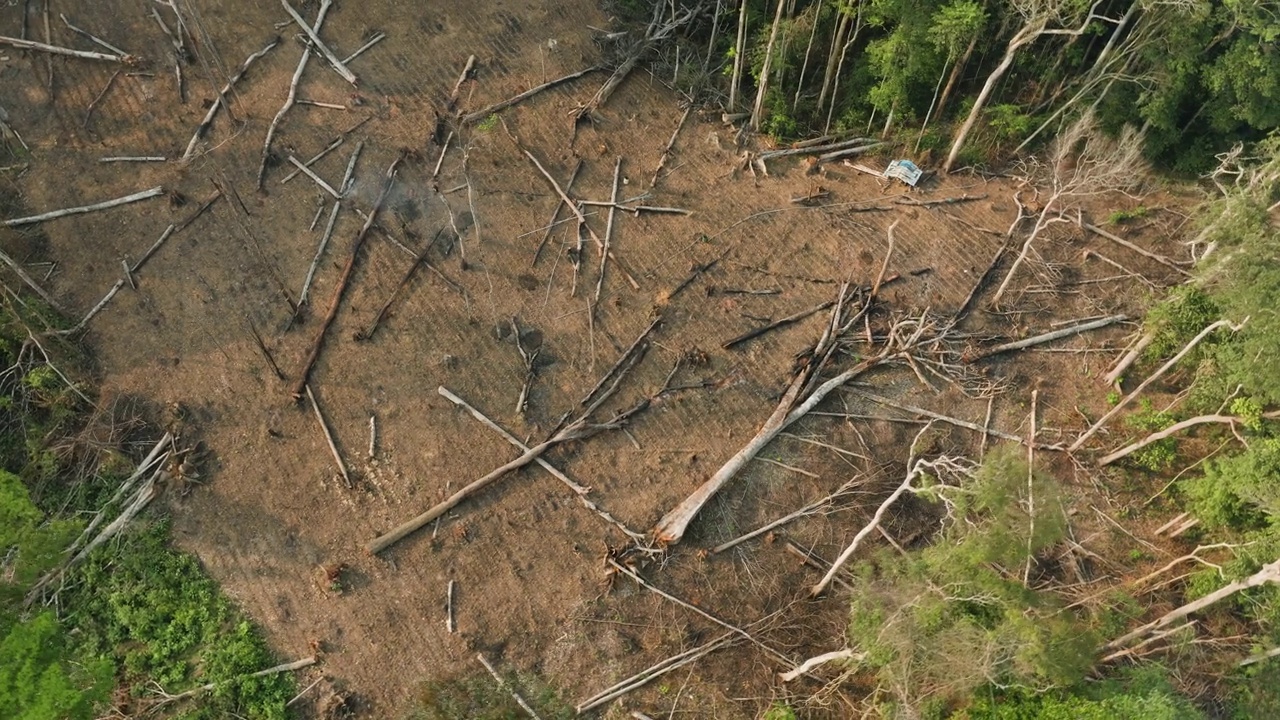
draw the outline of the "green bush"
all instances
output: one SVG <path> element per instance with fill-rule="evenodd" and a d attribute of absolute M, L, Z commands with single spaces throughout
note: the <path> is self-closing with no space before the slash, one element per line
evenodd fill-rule
<path fill-rule="evenodd" d="M 1202 289 L 1189 285 L 1183 285 L 1174 289 L 1160 302 L 1151 308 L 1146 318 L 1146 330 L 1154 335 L 1153 341 L 1144 352 L 1147 360 L 1159 360 L 1171 357 L 1204 328 L 1218 318 L 1220 313 L 1217 303 Z"/>
<path fill-rule="evenodd" d="M 1148 445 L 1130 456 L 1134 462 L 1143 468 L 1155 472 L 1162 471 L 1172 466 L 1177 456 L 1177 440 L 1173 438 L 1164 438 Z M 1175 423 L 1174 415 L 1166 411 L 1155 411 L 1148 399 L 1142 399 L 1139 410 L 1125 417 L 1126 425 L 1145 434 L 1164 430 Z"/>
<path fill-rule="evenodd" d="M 995 138 L 999 141 L 1019 140 L 1027 135 L 1032 128 L 1032 117 L 1024 112 L 1020 106 L 1011 104 L 999 104 L 987 108 L 988 122 Z"/>
<path fill-rule="evenodd" d="M 764 713 L 762 720 L 797 720 L 797 716 L 795 712 L 791 707 L 784 703 L 778 702 L 774 702 Z"/>
<path fill-rule="evenodd" d="M 1149 211 L 1143 204 L 1131 210 L 1118 210 L 1111 213 L 1108 217 L 1107 224 L 1123 224 L 1141 218 L 1146 217 Z"/>
<path fill-rule="evenodd" d="M 1020 690 L 993 693 L 981 698 L 970 707 L 958 714 L 957 719 L 970 720 L 1200 720 L 1205 717 L 1188 699 L 1178 694 L 1161 675 L 1158 668 L 1130 673 L 1122 679 L 1073 688 L 1071 692 L 1057 691 L 1040 695 Z"/>
<path fill-rule="evenodd" d="M 80 532 L 80 524 L 69 521 L 46 521 L 45 515 L 33 504 L 27 491 L 17 476 L 0 469 L 0 553 L 4 558 L 0 563 L 0 709 L 6 718 L 22 720 L 55 720 L 92 718 L 94 707 L 111 690 L 111 663 L 92 656 L 76 657 L 67 646 L 66 634 L 54 613 L 43 612 L 26 619 L 19 618 L 18 609 L 25 592 L 38 578 L 57 565 L 62 557 L 62 550 Z"/>
<path fill-rule="evenodd" d="M 1280 439 L 1268 438 L 1254 441 L 1243 453 L 1208 462 L 1203 476 L 1182 481 L 1182 489 L 1195 516 L 1210 528 L 1255 529 L 1280 522 L 1280 448 Z"/>
<path fill-rule="evenodd" d="M 895 555 L 856 567 L 848 635 L 851 645 L 866 653 L 863 663 L 874 672 L 884 688 L 893 688 L 897 701 L 914 708 L 957 706 L 966 701 L 972 691 L 990 682 L 1042 688 L 1073 685 L 1091 668 L 1098 637 L 1089 620 L 1061 607 L 1054 595 L 1024 586 L 1022 573 L 1029 559 L 1063 539 L 1066 528 L 1057 482 L 1042 472 L 1030 474 L 1024 458 L 1017 449 L 1006 448 L 991 452 L 967 489 L 954 495 L 954 521 L 940 541 L 905 558 Z M 1033 531 L 1028 491 L 1029 474 L 1036 509 Z"/>
<path fill-rule="evenodd" d="M 65 632 L 52 612 L 43 612 L 28 620 L 18 622 L 0 615 L 0 708 L 5 709 L 4 717 L 16 720 L 86 720 L 93 718 L 95 705 L 105 700 L 111 688 L 112 668 L 109 660 L 94 658 L 83 661 L 72 657 L 68 651 Z"/>
<path fill-rule="evenodd" d="M 219 683 L 187 717 L 193 719 L 228 717 L 231 712 L 250 719 L 275 720 L 285 717 L 284 705 L 292 696 L 295 684 L 287 673 L 243 680 L 246 675 L 276 664 L 262 637 L 220 593 L 216 584 L 206 576 L 194 557 L 169 548 L 167 525 L 161 523 L 126 534 L 117 552 L 104 546 L 89 556 L 77 572 L 78 586 L 66 599 L 69 623 L 79 631 L 78 644 L 83 654 L 121 658 L 126 682 L 137 688 L 152 680 L 173 694 L 200 684 Z"/>

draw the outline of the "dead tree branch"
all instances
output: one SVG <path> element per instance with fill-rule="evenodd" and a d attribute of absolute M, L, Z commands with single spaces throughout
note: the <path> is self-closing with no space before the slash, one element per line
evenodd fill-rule
<path fill-rule="evenodd" d="M 291 79 L 286 99 L 283 105 L 273 118 L 268 128 L 264 142 L 262 156 L 257 175 L 257 187 L 260 192 L 263 188 L 264 179 L 268 161 L 270 156 L 271 144 L 278 126 L 286 113 L 295 105 L 298 85 L 311 56 L 312 46 L 306 45 L 295 71 Z M 318 34 L 326 16 L 332 5 L 333 0 L 322 0 L 312 31 Z"/>
<path fill-rule="evenodd" d="M 685 110 L 680 119 L 668 142 L 664 148 L 657 165 L 652 176 L 650 184 L 650 189 L 655 188 L 662 171 L 665 167 L 672 150 L 681 130 L 691 114 L 694 106 L 691 103 Z"/>
<path fill-rule="evenodd" d="M 288 0 L 281 0 L 282 5 L 286 11 L 307 36 L 314 45 L 344 80 L 354 86 L 358 86 L 358 79 L 321 39 L 311 27 L 291 5 Z"/>
<path fill-rule="evenodd" d="M 377 537 L 366 546 L 369 554 L 377 554 L 430 523 L 489 485 L 511 472 L 532 463 L 551 448 L 567 442 L 586 439 L 604 430 L 620 428 L 632 412 L 629 411 L 610 421 L 600 424 L 591 424 L 583 417 L 560 430 L 550 439 L 528 449 L 517 458 L 503 465 L 464 487 L 425 512 L 405 522 L 388 532 Z"/>
<path fill-rule="evenodd" d="M 194 155 L 196 147 L 201 138 L 208 132 L 220 107 L 228 102 L 227 97 L 234 87 L 243 77 L 253 63 L 268 53 L 280 43 L 280 37 L 272 38 L 270 43 L 261 50 L 250 55 L 242 64 L 239 69 L 228 81 L 217 95 L 202 121 L 197 127 L 180 160 L 186 162 Z"/>
<path fill-rule="evenodd" d="M 314 365 L 319 356 L 325 336 L 336 315 L 358 257 L 369 231 L 393 186 L 397 168 L 404 156 L 399 154 L 386 171 L 384 185 L 364 224 L 353 243 L 351 252 L 339 278 L 328 310 L 318 330 L 307 357 L 290 391 L 292 397 L 296 400 L 300 400 Z"/>
<path fill-rule="evenodd" d="M 33 216 L 8 220 L 0 222 L 4 227 L 16 227 L 78 214 L 82 214 L 111 208 L 159 196 L 164 194 L 163 187 L 158 186 L 153 188 L 110 200 L 90 205 L 56 210 Z"/>
<path fill-rule="evenodd" d="M 560 209 L 565 205 L 564 200 L 558 200 L 552 215 L 551 219 L 547 225 L 531 262 L 530 267 L 536 265 L 540 255 L 551 236 L 552 231 L 559 222 Z M 576 163 L 574 168 L 564 186 L 566 193 L 571 190 L 583 165 L 583 161 L 580 157 Z"/>
<path fill-rule="evenodd" d="M 749 443 L 728 460 L 704 483 L 660 520 L 653 530 L 654 537 L 664 545 L 679 542 L 688 526 L 704 506 L 766 446 L 789 426 L 807 414 L 830 393 L 856 377 L 907 354 L 931 326 L 923 320 L 899 320 L 890 330 L 888 339 L 880 351 L 830 379 L 819 383 L 819 375 L 833 355 L 840 342 L 840 336 L 864 316 L 871 304 L 865 297 L 856 310 L 849 312 L 848 285 L 842 285 L 833 309 L 830 323 L 813 349 L 809 351 L 802 369 L 795 375 L 774 411 Z"/>
<path fill-rule="evenodd" d="M 318 659 L 314 656 L 279 665 L 236 678 L 215 683 L 205 684 L 176 695 L 165 695 L 160 701 L 149 707 L 147 711 L 152 711 L 159 707 L 195 696 L 204 692 L 211 691 L 222 685 L 247 679 L 260 677 L 298 670 L 315 664 Z"/>
<path fill-rule="evenodd" d="M 78 553 L 55 570 L 44 576 L 27 594 L 25 602 L 29 607 L 43 592 L 46 587 L 64 577 L 66 572 L 77 565 L 95 549 L 117 534 L 160 493 L 155 486 L 157 479 L 168 474 L 161 468 L 157 468 L 138 488 L 118 516 Z"/>
<path fill-rule="evenodd" d="M 595 513 L 611 525 L 617 528 L 639 545 L 643 545 L 647 542 L 644 535 L 633 531 L 606 511 L 585 497 L 591 489 L 578 483 L 544 459 L 540 457 L 534 460 L 541 467 L 571 490 L 585 508 Z M 530 448 L 502 427 L 452 392 L 442 386 L 437 389 L 439 394 L 465 410 L 477 420 L 496 432 L 521 452 L 529 452 Z"/>
<path fill-rule="evenodd" d="M 616 159 L 611 194 L 611 203 L 609 207 L 598 275 L 591 312 L 594 313 L 594 308 L 599 302 L 606 271 L 607 261 L 617 207 L 618 195 L 620 190 L 621 170 L 622 157 L 620 156 Z"/>
<path fill-rule="evenodd" d="M 791 325 L 824 310 L 831 308 L 835 301 L 827 301 L 819 305 L 799 312 L 746 332 L 722 344 L 722 349 L 732 349 L 749 341 L 774 330 Z"/>
<path fill-rule="evenodd" d="M 287 160 L 296 167 L 298 171 L 305 175 L 315 183 L 319 187 L 335 199 L 340 200 L 342 195 L 314 172 L 310 168 L 295 157 L 290 155 Z"/>
<path fill-rule="evenodd" d="M 603 242 L 587 222 L 578 204 L 572 201 L 560 186 L 531 152 L 521 147 L 522 151 L 551 185 L 564 204 L 577 218 L 580 232 L 585 229 L 589 236 L 603 254 L 605 250 Z M 605 253 L 608 260 L 615 264 L 633 289 L 639 289 L 639 285 L 629 271 L 616 258 L 612 252 Z"/>
<path fill-rule="evenodd" d="M 1237 667 L 1245 667 L 1280 655 L 1280 647 L 1275 647 L 1265 652 L 1251 656 L 1239 662 Z"/>
<path fill-rule="evenodd" d="M 304 281 L 297 305 L 301 307 L 308 302 L 309 290 L 323 254 L 332 235 L 341 204 L 335 201 L 315 254 Z"/>
<path fill-rule="evenodd" d="M 1115 385 L 1120 378 L 1155 340 L 1155 335 L 1148 331 L 1140 337 L 1117 362 L 1115 366 L 1105 375 L 1103 380 L 1106 385 Z"/>
<path fill-rule="evenodd" d="M 910 470 L 896 489 L 879 506 L 872 518 L 855 536 L 851 542 L 834 562 L 826 575 L 810 590 L 810 597 L 816 597 L 821 594 L 835 577 L 839 570 L 856 551 L 864 539 L 877 529 L 890 506 L 908 491 L 913 491 L 912 483 L 926 471 L 936 474 L 940 468 L 953 469 L 959 466 L 960 460 L 944 456 L 931 461 L 920 459 L 910 465 Z M 928 429 L 928 425 L 917 435 L 917 439 Z"/>
<path fill-rule="evenodd" d="M 533 710 L 519 693 L 505 681 L 492 665 L 488 661 L 482 653 L 478 653 L 476 657 L 480 662 L 496 681 L 500 688 L 508 692 L 511 696 L 529 715 L 534 720 L 541 720 L 538 714 Z"/>
<path fill-rule="evenodd" d="M 362 341 L 371 340 L 382 322 L 386 317 L 391 307 L 404 289 L 412 280 L 420 266 L 427 264 L 427 255 L 443 232 L 442 228 L 415 258 L 413 262 L 406 271 L 376 315 L 369 328 L 359 332 L 356 339 Z"/>
<path fill-rule="evenodd" d="M 1104 646 L 1103 651 L 1113 651 L 1122 649 L 1132 642 L 1153 631 L 1159 630 L 1192 614 L 1200 611 L 1243 590 L 1271 583 L 1280 583 L 1280 559 L 1267 565 L 1249 577 L 1229 583 L 1218 590 L 1193 602 L 1185 604 L 1169 612 L 1157 619 L 1141 626 Z"/>
<path fill-rule="evenodd" d="M 1152 253 L 1116 235 L 1089 223 L 1081 223 L 1080 226 L 1085 229 L 1159 263 L 1175 271 L 1184 276 L 1190 277 L 1191 273 L 1176 264 L 1169 258 Z"/>
<path fill-rule="evenodd" d="M 1014 434 L 992 429 L 985 425 L 974 423 L 919 407 L 894 401 L 890 399 L 858 389 L 853 389 L 852 392 L 884 406 L 889 407 L 981 433 L 986 436 L 999 438 L 1020 444 L 1025 444 L 1027 439 Z M 1063 446 L 1056 444 L 1035 443 L 1036 449 L 1049 450 L 1062 450 Z"/>
<path fill-rule="evenodd" d="M 52 308 L 63 314 L 65 311 L 59 303 L 32 278 L 26 272 L 19 264 L 6 253 L 0 251 L 0 261 L 6 265 L 31 289 Z"/>
<path fill-rule="evenodd" d="M 645 54 L 660 41 L 670 36 L 678 29 L 696 16 L 698 8 L 691 8 L 665 25 L 658 26 L 658 13 L 662 10 L 662 5 L 655 5 L 655 16 L 641 41 L 617 67 L 603 85 L 588 102 L 580 106 L 574 113 L 575 123 L 588 119 L 603 106 L 636 66 Z"/>
<path fill-rule="evenodd" d="M 829 652 L 808 659 L 794 669 L 780 674 L 780 678 L 784 683 L 792 681 L 816 667 L 835 661 L 848 660 L 858 660 L 863 657 L 863 653 L 856 653 L 848 648 L 844 650 Z"/>
<path fill-rule="evenodd" d="M 672 671 L 689 664 L 721 648 L 731 645 L 736 636 L 731 630 L 702 645 L 665 659 L 654 665 L 584 700 L 576 706 L 575 711 L 580 715 L 633 691 Z"/>
<path fill-rule="evenodd" d="M 1106 466 L 1163 439 L 1169 438 L 1186 429 L 1198 425 L 1212 423 L 1234 425 L 1243 420 L 1238 417 L 1213 414 L 1194 417 L 1177 423 L 1165 429 L 1151 434 L 1105 456 L 1098 461 L 1099 466 Z M 1273 412 L 1262 415 L 1269 419 L 1280 417 L 1280 412 Z"/>
<path fill-rule="evenodd" d="M 405 522 L 371 541 L 366 547 L 371 555 L 379 553 L 438 518 L 489 485 L 511 472 L 534 462 L 551 448 L 568 442 L 587 439 L 605 431 L 624 427 L 631 417 L 648 407 L 653 398 L 646 398 L 630 408 L 601 423 L 595 423 L 590 420 L 591 415 L 615 393 L 625 374 L 625 369 L 616 378 L 612 385 L 582 412 L 575 420 L 556 430 L 548 440 L 527 449 L 518 457 L 465 486 L 423 513 Z M 628 368 L 635 366 L 633 361 Z"/>
<path fill-rule="evenodd" d="M 848 493 L 865 479 L 856 477 L 847 481 L 834 492 L 776 520 L 738 537 L 714 547 L 710 552 L 717 554 L 789 523 L 794 520 L 817 512 L 827 507 Z"/>
<path fill-rule="evenodd" d="M 446 106 L 448 112 L 453 113 L 456 109 L 462 87 L 465 82 L 473 77 L 477 58 L 474 54 L 469 56 L 448 99 Z"/>
<path fill-rule="evenodd" d="M 46 334 L 53 336 L 61 336 L 74 335 L 85 329 L 91 319 L 97 315 L 114 297 L 125 284 L 125 279 L 121 279 L 116 281 L 100 301 L 73 327 L 65 330 L 52 331 Z"/>
<path fill-rule="evenodd" d="M 330 428 L 308 383 L 304 388 L 327 444 L 338 468 L 339 473 L 348 489 L 354 487 L 346 465 L 337 447 Z"/>
<path fill-rule="evenodd" d="M 59 16 L 69 30 L 88 39 L 92 42 L 100 46 L 121 57 L 136 57 L 76 26 L 71 23 L 65 14 L 60 13 Z"/>
<path fill-rule="evenodd" d="M 603 66 L 596 65 L 547 82 L 518 94 L 512 97 L 463 116 L 461 120 L 461 124 L 468 125 L 475 123 L 523 101 L 544 91 L 601 69 Z"/>
<path fill-rule="evenodd" d="M 0 36 L 0 44 L 12 46 L 16 48 L 85 59 L 107 61 L 129 65 L 133 65 L 139 62 L 138 58 L 126 55 L 114 55 L 95 52 L 76 50 L 24 39 Z"/>
<path fill-rule="evenodd" d="M 614 570 L 630 578 L 644 588 L 674 603 L 692 611 L 710 621 L 743 638 L 762 650 L 768 656 L 785 667 L 793 667 L 796 663 L 784 654 L 759 640 L 748 632 L 664 591 L 648 582 L 631 569 L 610 558 L 607 562 Z"/>
<path fill-rule="evenodd" d="M 900 205 L 905 205 L 923 207 L 931 207 L 941 205 L 948 205 L 981 200 L 985 199 L 989 196 L 985 194 L 973 195 L 963 194 L 959 196 L 944 198 L 933 200 L 917 200 L 912 198 L 902 197 L 896 199 L 894 203 Z"/>

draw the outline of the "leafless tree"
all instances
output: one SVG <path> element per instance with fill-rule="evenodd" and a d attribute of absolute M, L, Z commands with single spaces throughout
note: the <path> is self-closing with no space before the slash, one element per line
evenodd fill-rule
<path fill-rule="evenodd" d="M 1078 212 L 1080 203 L 1089 198 L 1116 191 L 1127 191 L 1136 185 L 1145 174 L 1146 166 L 1142 157 L 1142 137 L 1138 131 L 1128 127 L 1115 140 L 1102 136 L 1093 113 L 1087 112 L 1060 135 L 1048 157 L 1043 162 L 1034 158 L 1025 161 L 1032 182 L 1039 182 L 1043 187 L 1036 190 L 1044 198 L 1039 213 L 1034 216 L 1035 222 L 1011 268 L 992 299 L 992 304 L 997 305 L 1005 294 L 1014 276 L 1033 251 L 1033 245 L 1047 227 L 1057 223 L 1078 221 L 1078 217 L 1069 217 L 1067 213 Z"/>

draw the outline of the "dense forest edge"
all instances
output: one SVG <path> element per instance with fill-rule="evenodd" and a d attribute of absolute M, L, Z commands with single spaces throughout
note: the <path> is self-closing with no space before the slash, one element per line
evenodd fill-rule
<path fill-rule="evenodd" d="M 1074 194 L 1133 189 L 1131 181 L 1192 184 L 1200 197 L 1181 236 L 1195 261 L 1184 284 L 1154 295 L 1142 328 L 1112 376 L 1097 383 L 1116 413 L 1087 421 L 1110 428 L 1107 449 L 1080 440 L 1076 460 L 1096 470 L 1114 513 L 1138 535 L 1177 517 L 1159 532 L 1196 548 L 1173 560 L 1140 550 L 1092 557 L 1073 536 L 1063 498 L 1076 492 L 1026 448 L 996 446 L 983 458 L 945 457 L 926 427 L 910 450 L 920 472 L 910 494 L 941 518 L 934 539 L 921 549 L 866 552 L 853 566 L 851 607 L 840 683 L 814 696 L 781 695 L 762 717 L 787 720 L 825 707 L 832 692 L 847 691 L 880 717 L 988 720 L 1103 718 L 1163 719 L 1280 717 L 1280 371 L 1280 224 L 1280 24 L 1276 2 L 1062 2 L 777 0 L 668 5 L 626 0 L 614 9 L 633 35 L 600 39 L 608 56 L 633 57 L 640 42 L 647 66 L 693 105 L 715 109 L 737 124 L 742 146 L 867 135 L 928 170 L 1002 172 L 1013 166 L 1030 179 L 1072 177 Z M 22 720 L 116 716 L 284 718 L 299 690 L 289 672 L 257 674 L 284 661 L 189 556 L 172 548 L 162 510 L 129 511 L 152 490 L 144 472 L 173 492 L 200 491 L 200 449 L 186 434 L 181 408 L 157 409 L 129 399 L 101 408 L 87 382 L 91 364 L 47 305 L 5 288 L 0 314 L 0 710 Z M 423 686 L 413 718 L 516 718 L 523 712 L 484 678 Z M 533 678 L 508 677 L 550 717 L 570 716 L 554 691 Z M 1140 204 L 1107 217 L 1108 226 L 1122 227 L 1156 211 Z M 1096 591 L 1076 563 L 1102 566 L 1113 580 Z M 657 42 L 636 39 L 669 18 L 675 27 Z M 1079 176 L 1076 168 L 1109 166 L 1124 174 Z M 1043 202 L 1042 220 L 1068 211 Z M 121 517 L 133 519 L 95 543 Z"/>
<path fill-rule="evenodd" d="M 673 5 L 623 0 L 616 10 L 639 24 L 669 14 L 653 37 L 680 39 L 654 44 L 655 77 L 701 103 L 720 106 L 730 118 L 745 117 L 744 128 L 786 141 L 823 136 L 869 134 L 893 141 L 900 150 L 945 170 L 1005 164 L 1017 154 L 1042 149 L 1077 116 L 1090 111 L 1112 135 L 1127 127 L 1141 134 L 1144 154 L 1163 171 L 1188 179 L 1213 169 L 1216 156 L 1239 144 L 1262 141 L 1280 125 L 1280 65 L 1275 54 L 1280 32 L 1275 2 L 1076 0 L 817 0 L 719 0 L 693 5 L 682 16 Z M 605 40 L 629 50 L 637 41 L 624 36 Z"/>

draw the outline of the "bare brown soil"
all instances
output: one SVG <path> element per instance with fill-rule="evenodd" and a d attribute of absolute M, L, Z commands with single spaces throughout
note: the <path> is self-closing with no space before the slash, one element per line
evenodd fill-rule
<path fill-rule="evenodd" d="M 99 201 L 159 184 L 188 200 L 183 207 L 161 199 L 0 233 L 0 246 L 43 278 L 46 260 L 58 263 L 44 286 L 77 315 L 91 307 L 169 224 L 185 217 L 220 184 L 237 191 L 168 242 L 90 326 L 104 401 L 136 394 L 161 407 L 178 405 L 212 452 L 204 485 L 170 497 L 176 538 L 264 628 L 282 657 L 304 656 L 314 640 L 326 649 L 321 672 L 355 697 L 364 717 L 393 717 L 406 707 L 420 681 L 477 672 L 477 650 L 507 669 L 539 674 L 574 701 L 716 634 L 713 624 L 621 579 L 608 586 L 602 558 L 624 538 L 578 506 L 563 486 L 535 467 L 508 478 L 379 558 L 366 555 L 363 543 L 515 456 L 514 449 L 436 394 L 445 385 L 521 437 L 542 438 L 660 311 L 664 319 L 650 351 L 610 407 L 622 408 L 658 388 L 677 358 L 705 354 L 705 364 L 685 364 L 675 383 L 711 382 L 711 388 L 682 392 L 638 416 L 629 429 L 556 450 L 549 457 L 630 528 L 646 530 L 752 436 L 787 383 L 794 354 L 813 344 L 821 315 L 726 352 L 720 344 L 752 326 L 832 299 L 838 281 L 870 282 L 885 254 L 887 225 L 900 219 L 885 308 L 954 313 L 1003 240 L 974 226 L 1004 231 L 1015 213 L 1011 181 L 961 175 L 927 182 L 916 199 L 982 194 L 985 200 L 935 209 L 893 205 L 901 190 L 836 164 L 814 176 L 786 161 L 761 180 L 735 173 L 734 133 L 714 113 L 694 114 L 648 203 L 693 209 L 692 216 L 618 214 L 612 247 L 642 286 L 636 292 L 610 267 L 594 323 L 587 322 L 599 255 L 589 247 L 575 294 L 570 293 L 573 224 L 558 225 L 539 264 L 530 260 L 557 199 L 498 124 L 485 122 L 455 138 L 433 191 L 433 122 L 469 53 L 479 57 L 477 80 L 464 86 L 462 108 L 469 111 L 600 60 L 585 24 L 606 28 L 611 21 L 593 2 L 343 3 L 331 12 L 322 35 L 348 53 L 373 29 L 389 37 L 350 65 L 363 81 L 357 91 L 313 58 L 298 96 L 349 108 L 296 107 L 284 121 L 275 146 L 305 159 L 364 117 L 373 118 L 314 169 L 336 185 L 358 138 L 367 141 L 356 172 L 358 192 L 342 213 L 312 290 L 314 309 L 293 329 L 281 285 L 296 298 L 320 234 L 306 228 L 325 196 L 303 176 L 282 186 L 283 167 L 270 170 L 265 195 L 252 191 L 264 132 L 284 97 L 301 49 L 291 36 L 251 69 L 191 163 L 98 164 L 109 155 L 180 155 L 223 79 L 272 36 L 286 15 L 275 2 L 185 2 L 200 41 L 197 64 L 188 67 L 190 103 L 179 105 L 166 41 L 142 6 L 84 3 L 70 19 L 150 62 L 116 79 L 86 125 L 84 113 L 118 67 L 67 58 L 54 58 L 51 94 L 45 56 L 0 50 L 0 104 L 33 151 L 28 171 L 0 174 L 4 217 Z M 783 437 L 764 456 L 804 472 L 757 460 L 703 513 L 682 545 L 645 572 L 653 584 L 743 626 L 780 610 L 758 635 L 797 660 L 841 646 L 846 607 L 841 590 L 816 603 L 803 598 L 817 575 L 781 549 L 785 538 L 832 559 L 899 478 L 915 424 L 814 416 L 792 431 L 864 455 L 861 459 Z M 638 71 L 573 142 L 569 113 L 605 79 L 597 73 L 507 110 L 501 120 L 560 179 L 583 159 L 575 196 L 607 200 L 614 158 L 623 157 L 625 198 L 643 193 L 681 110 L 659 79 Z M 1051 287 L 1024 271 L 1016 315 L 975 314 L 967 330 L 1001 338 L 1045 329 L 1054 321 L 1133 309 L 1146 291 L 1107 267 L 1079 256 L 1085 243 L 1158 279 L 1162 267 L 1074 230 L 1053 236 L 1042 253 L 1063 275 Z M 703 660 L 613 704 L 602 716 L 623 718 L 629 710 L 721 718 L 754 717 L 775 698 L 812 695 L 818 685 L 781 686 L 774 662 L 745 644 Z M 286 374 L 296 376 L 353 240 L 394 156 L 410 150 L 311 378 L 359 488 L 343 487 L 310 409 L 293 402 L 252 341 L 252 322 Z M 983 366 L 1013 391 L 997 404 L 996 426 L 1021 433 L 1031 387 L 1040 389 L 1043 428 L 1080 428 L 1077 385 L 1094 383 L 1114 354 L 1030 352 Z M 856 501 L 720 556 L 698 553 L 826 494 L 855 474 L 867 479 Z M 980 422 L 987 404 L 954 391 L 923 392 L 907 370 L 866 377 L 877 391 Z M 442 240 L 404 293 L 371 342 L 355 342 L 413 260 L 391 238 L 416 251 L 443 229 Z M 513 316 L 543 348 L 526 418 L 513 411 L 524 370 L 509 330 Z M 933 520 L 925 509 L 906 501 L 893 512 L 888 531 L 905 541 Z M 1130 330 L 1118 325 L 1054 348 L 1116 348 Z M 828 400 L 821 410 L 892 416 L 849 395 Z M 692 268 L 727 251 L 720 263 L 669 303 L 666 298 Z M 829 208 L 805 208 L 789 202 L 820 184 L 833 194 Z M 322 565 L 345 562 L 344 593 L 324 588 Z M 444 628 L 445 587 L 456 580 L 457 634 Z M 379 424 L 376 457 L 366 458 L 370 414 Z M 53 19 L 55 43 L 87 48 Z M 18 28 L 17 7 L 0 6 L 0 28 Z M 442 196 L 462 225 L 462 246 L 453 240 Z M 834 717 L 853 712 L 839 694 L 826 697 Z M 977 438 L 956 430 L 954 442 L 976 448 Z M 1160 243 L 1160 227 L 1151 227 L 1139 242 Z M 308 696 L 316 711 L 327 691 Z"/>

